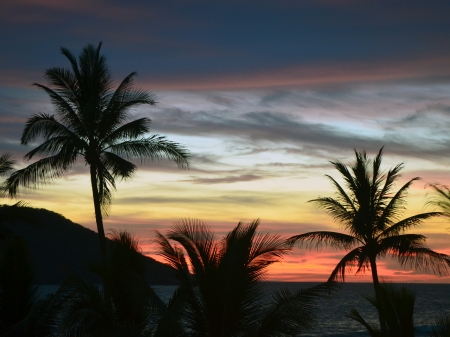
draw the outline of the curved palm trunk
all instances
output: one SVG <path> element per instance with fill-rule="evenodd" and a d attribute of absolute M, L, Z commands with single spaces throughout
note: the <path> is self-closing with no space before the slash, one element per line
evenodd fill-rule
<path fill-rule="evenodd" d="M 378 276 L 377 268 L 376 263 L 376 256 L 370 258 L 370 262 L 373 281 L 374 288 L 376 299 L 379 304 L 381 304 L 383 299 L 382 300 L 381 288 Z M 379 316 L 380 330 L 382 336 L 386 336 L 387 331 L 386 322 L 386 321 L 381 311 L 378 312 Z"/>
<path fill-rule="evenodd" d="M 97 228 L 99 243 L 101 252 L 101 256 L 103 264 L 106 265 L 107 259 L 107 251 L 105 234 L 104 229 L 100 203 L 100 198 L 98 188 L 96 172 L 96 167 L 93 165 L 90 166 L 91 184 L 92 188 L 93 198 L 95 213 Z"/>

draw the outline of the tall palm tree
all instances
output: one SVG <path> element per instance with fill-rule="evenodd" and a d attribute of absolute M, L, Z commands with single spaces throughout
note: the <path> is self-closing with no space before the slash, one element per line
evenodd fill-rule
<path fill-rule="evenodd" d="M 43 143 L 25 155 L 25 159 L 30 160 L 36 156 L 44 157 L 24 168 L 15 172 L 5 181 L 5 188 L 11 197 L 16 196 L 20 186 L 36 188 L 64 175 L 75 163 L 80 156 L 89 169 L 99 241 L 103 260 L 106 258 L 106 243 L 102 216 L 108 214 L 116 179 L 126 179 L 132 176 L 137 167 L 132 161 L 159 160 L 165 158 L 176 162 L 180 168 L 188 167 L 189 154 L 185 148 L 158 135 L 147 136 L 151 120 L 145 117 L 130 121 L 130 109 L 143 104 L 156 105 L 154 98 L 149 92 L 133 89 L 133 79 L 136 73 L 132 72 L 113 91 L 113 80 L 104 56 L 100 54 L 101 43 L 96 47 L 88 44 L 82 51 L 78 59 L 66 48 L 61 48 L 62 54 L 70 61 L 71 68 L 50 68 L 44 73 L 50 85 L 33 84 L 48 93 L 55 110 L 55 115 L 41 113 L 33 115 L 27 122 L 21 138 L 21 144 L 27 145 L 39 138 L 43 138 Z"/>
<path fill-rule="evenodd" d="M 381 301 L 379 281 L 376 260 L 387 255 L 395 256 L 401 265 L 433 272 L 439 274 L 447 274 L 450 263 L 450 257 L 433 251 L 425 245 L 426 236 L 418 234 L 406 234 L 406 230 L 421 225 L 424 220 L 441 215 L 440 212 L 421 213 L 407 218 L 400 219 L 405 207 L 407 193 L 410 186 L 418 177 L 411 179 L 398 190 L 394 192 L 394 183 L 400 177 L 399 173 L 403 167 L 402 163 L 389 170 L 386 174 L 381 171 L 382 147 L 372 162 L 365 153 L 355 151 L 356 161 L 350 169 L 340 161 L 330 161 L 342 176 L 345 186 L 341 186 L 333 177 L 327 175 L 336 191 L 336 197 L 321 197 L 309 201 L 330 214 L 349 234 L 326 231 L 316 231 L 293 236 L 289 239 L 291 243 L 310 248 L 318 248 L 322 246 L 330 246 L 336 249 L 349 251 L 340 261 L 330 275 L 329 280 L 344 280 L 347 268 L 357 267 L 356 273 L 362 273 L 367 270 L 371 270 L 376 298 Z M 380 318 L 381 329 L 384 325 Z"/>
<path fill-rule="evenodd" d="M 323 285 L 305 290 L 293 291 L 286 289 L 276 292 L 270 302 L 265 295 L 262 281 L 267 271 L 267 267 L 278 261 L 287 253 L 289 248 L 285 241 L 276 235 L 257 232 L 259 220 L 248 224 L 240 223 L 220 241 L 215 241 L 214 236 L 206 225 L 199 220 L 188 219 L 177 222 L 166 236 L 157 232 L 157 242 L 159 246 L 159 254 L 175 269 L 180 285 L 169 303 L 169 309 L 173 317 L 177 317 L 188 336 L 209 337 L 258 336 L 296 336 L 314 324 L 314 304 L 318 297 L 325 296 L 331 288 Z M 171 241 L 176 242 L 179 246 L 172 244 Z"/>

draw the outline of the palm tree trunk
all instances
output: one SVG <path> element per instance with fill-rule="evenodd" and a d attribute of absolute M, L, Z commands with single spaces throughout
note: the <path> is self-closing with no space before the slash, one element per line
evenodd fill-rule
<path fill-rule="evenodd" d="M 91 184 L 92 188 L 93 198 L 95 213 L 97 228 L 99 242 L 101 253 L 102 262 L 106 267 L 107 257 L 107 251 L 105 234 L 104 230 L 103 221 L 100 203 L 100 198 L 99 194 L 97 181 L 96 168 L 94 165 L 90 165 Z"/>
<path fill-rule="evenodd" d="M 376 256 L 372 257 L 370 257 L 370 262 L 373 281 L 376 299 L 379 305 L 382 305 L 383 298 L 382 298 L 380 282 L 379 281 L 377 270 L 376 260 Z M 387 330 L 386 321 L 384 317 L 382 312 L 378 309 L 380 328 L 381 336 L 387 336 Z"/>

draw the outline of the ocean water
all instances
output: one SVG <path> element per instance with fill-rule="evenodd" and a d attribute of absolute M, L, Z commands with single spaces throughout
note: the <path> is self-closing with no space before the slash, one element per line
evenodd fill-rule
<path fill-rule="evenodd" d="M 365 329 L 358 323 L 344 316 L 353 308 L 357 309 L 362 316 L 368 321 L 375 324 L 378 322 L 376 311 L 362 296 L 373 295 L 373 285 L 370 283 L 343 283 L 329 300 L 321 300 L 318 304 L 318 322 L 317 326 L 301 336 L 314 337 L 324 336 L 329 337 L 355 337 L 368 335 Z M 450 314 L 450 284 L 407 284 L 408 288 L 414 290 L 416 294 L 416 299 L 414 315 L 414 320 L 416 328 L 416 337 L 422 337 L 427 336 L 435 319 L 446 314 Z M 302 283 L 266 282 L 267 292 L 269 294 L 282 287 L 287 287 L 293 290 L 304 289 L 315 285 L 318 283 Z M 155 291 L 163 301 L 167 302 L 176 288 L 175 286 L 153 286 Z M 58 286 L 41 286 L 40 290 L 43 294 L 52 292 L 56 290 Z"/>

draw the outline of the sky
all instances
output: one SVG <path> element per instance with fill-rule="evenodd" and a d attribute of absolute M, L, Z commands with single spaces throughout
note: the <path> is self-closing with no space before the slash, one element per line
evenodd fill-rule
<path fill-rule="evenodd" d="M 433 192 L 425 186 L 430 183 L 450 184 L 450 36 L 450 1 L 379 1 L 327 0 L 303 1 L 180 1 L 16 0 L 3 2 L 0 16 L 0 153 L 12 152 L 18 161 L 16 168 L 29 164 L 21 158 L 34 147 L 19 145 L 26 119 L 39 112 L 54 113 L 46 93 L 31 85 L 35 83 L 47 84 L 42 74 L 50 67 L 68 67 L 68 62 L 59 50 L 65 46 L 77 56 L 87 44 L 101 45 L 117 84 L 132 71 L 137 71 L 136 87 L 154 93 L 159 103 L 155 106 L 141 106 L 131 112 L 133 118 L 147 117 L 152 120 L 151 133 L 162 135 L 187 147 L 192 155 L 189 170 L 180 170 L 171 161 L 152 162 L 141 165 L 132 179 L 118 183 L 109 217 L 105 221 L 105 229 L 126 229 L 138 237 L 146 254 L 157 258 L 151 241 L 155 229 L 165 233 L 174 222 L 182 218 L 197 218 L 207 222 L 219 240 L 240 221 L 261 220 L 260 229 L 286 237 L 315 230 L 343 231 L 327 214 L 307 201 L 320 196 L 333 196 L 334 190 L 325 176 L 340 177 L 329 161 L 337 159 L 351 166 L 355 151 L 365 151 L 372 157 L 384 146 L 383 169 L 387 170 L 399 163 L 405 163 L 397 187 L 416 177 L 422 177 L 411 187 L 405 216 L 430 211 L 424 204 Z M 65 177 L 39 189 L 22 193 L 20 198 L 35 207 L 47 208 L 91 229 L 96 229 L 88 170 L 80 160 Z M 268 279 L 290 281 L 325 281 L 344 252 L 325 249 L 319 251 L 296 248 L 284 261 L 270 268 Z M 439 277 L 414 270 L 402 269 L 395 260 L 381 259 L 379 274 L 383 280 L 398 282 L 431 282 L 450 283 L 450 277 Z M 450 221 L 440 218 L 428 221 L 414 232 L 427 235 L 429 247 L 450 255 Z M 354 276 L 350 271 L 348 281 L 370 281 L 369 276 Z"/>

